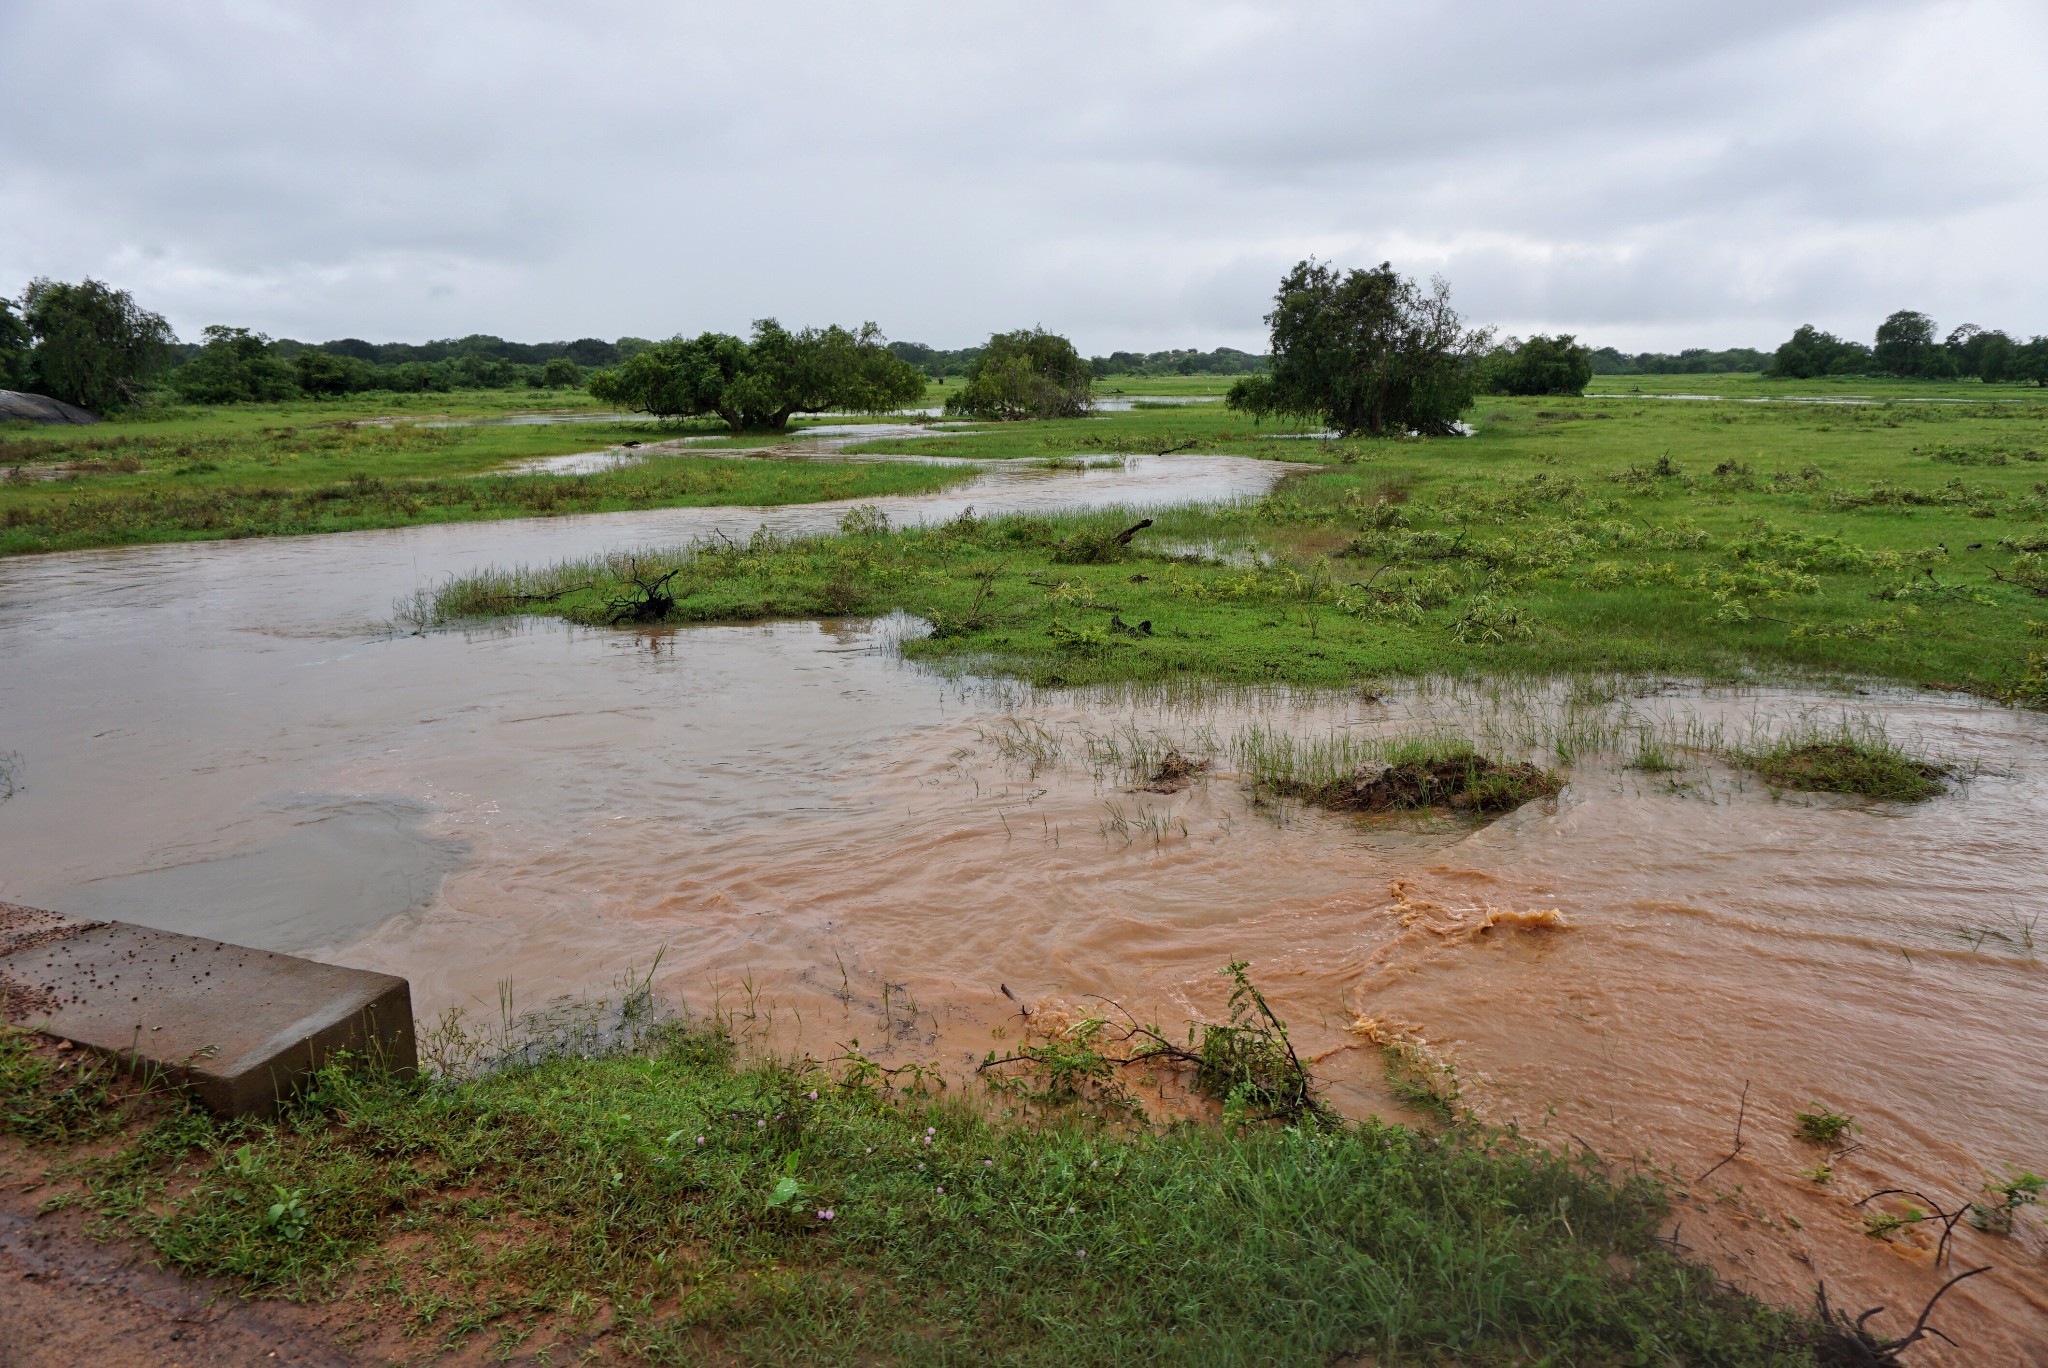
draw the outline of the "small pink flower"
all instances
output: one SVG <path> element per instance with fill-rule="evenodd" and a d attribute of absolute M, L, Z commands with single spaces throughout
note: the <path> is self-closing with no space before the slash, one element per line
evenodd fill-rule
<path fill-rule="evenodd" d="M 816 1214 L 818 1219 L 822 1221 L 829 1222 L 833 1220 L 835 1214 L 833 1210 L 829 1209 L 819 1209 Z"/>
<path fill-rule="evenodd" d="M 986 1158 L 983 1162 L 985 1167 L 992 1167 L 992 1160 Z"/>
<path fill-rule="evenodd" d="M 706 1142 L 706 1137 L 699 1135 L 696 1139 L 695 1143 L 700 1146 L 704 1145 Z"/>
<path fill-rule="evenodd" d="M 929 1135 L 935 1135 L 935 1128 L 928 1126 L 926 1134 Z"/>
<path fill-rule="evenodd" d="M 943 1186 L 939 1186 L 936 1190 L 939 1195 L 944 1195 L 945 1190 Z"/>
<path fill-rule="evenodd" d="M 765 1128 L 765 1120 L 757 1120 L 757 1128 Z"/>
<path fill-rule="evenodd" d="M 1085 1259 L 1087 1255 L 1086 1249 L 1076 1249 L 1076 1258 Z"/>
<path fill-rule="evenodd" d="M 810 1100 L 817 1100 L 819 1094 L 815 1089 L 809 1092 L 808 1096 Z"/>

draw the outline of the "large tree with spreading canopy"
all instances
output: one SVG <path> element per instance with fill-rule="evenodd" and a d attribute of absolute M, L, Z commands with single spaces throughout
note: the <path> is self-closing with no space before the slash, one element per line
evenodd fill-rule
<path fill-rule="evenodd" d="M 1425 290 L 1384 263 L 1373 269 L 1344 271 L 1312 259 L 1301 262 L 1284 277 L 1266 320 L 1271 330 L 1270 372 L 1237 381 L 1228 392 L 1227 404 L 1257 417 L 1288 416 L 1320 419 L 1344 435 L 1446 435 L 1456 431 L 1458 416 L 1473 403 L 1490 332 L 1468 329 L 1450 304 L 1448 283 L 1438 278 Z"/>
<path fill-rule="evenodd" d="M 163 316 L 139 308 L 130 294 L 94 280 L 71 284 L 40 278 L 31 282 L 22 298 L 23 321 L 33 339 L 32 378 L 39 393 L 94 411 L 118 409 L 133 401 L 141 388 L 168 364 L 173 335 Z"/>
<path fill-rule="evenodd" d="M 591 376 L 587 390 L 594 398 L 665 419 L 717 415 L 735 431 L 784 431 L 794 414 L 830 411 L 883 412 L 902 407 L 923 395 L 924 375 L 888 351 L 874 323 L 852 330 L 836 326 L 788 331 L 772 318 L 756 321 L 750 341 L 709 331 L 691 340 L 678 336 L 642 349 L 618 367 Z"/>
<path fill-rule="evenodd" d="M 1094 372 L 1067 338 L 1037 328 L 994 334 L 968 366 L 962 387 L 946 400 L 946 413 L 999 421 L 1076 417 L 1088 412 Z"/>

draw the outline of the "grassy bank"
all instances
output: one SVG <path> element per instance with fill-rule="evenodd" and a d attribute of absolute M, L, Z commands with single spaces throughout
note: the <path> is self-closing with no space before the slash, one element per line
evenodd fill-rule
<path fill-rule="evenodd" d="M 759 505 L 926 492 L 968 475 L 886 466 L 748 469 L 659 451 L 644 466 L 579 477 L 506 475 L 511 463 L 690 436 L 722 450 L 776 443 L 768 434 L 731 439 L 720 424 L 665 424 L 608 414 L 581 395 L 488 391 L 456 395 L 360 396 L 353 400 L 164 410 L 84 428 L 0 427 L 0 555 L 160 541 L 344 531 L 432 522 L 611 511 L 695 504 Z M 528 422 L 535 415 L 576 421 Z"/>
<path fill-rule="evenodd" d="M 140 1097 L 108 1065 L 66 1061 L 19 1031 L 0 1035 L 0 1148 L 11 1181 L 48 1184 L 57 1203 L 86 1209 L 100 1233 L 138 1235 L 173 1269 L 229 1278 L 252 1293 L 340 1302 L 368 1335 L 445 1346 L 570 1350 L 601 1328 L 619 1356 L 653 1363 L 1321 1363 L 1362 1351 L 1382 1363 L 1815 1363 L 1816 1325 L 1731 1293 L 1656 1237 L 1664 1198 L 1647 1180 L 1609 1178 L 1505 1132 L 1341 1124 L 1311 1111 L 1294 1122 L 1144 1125 L 1052 1099 L 1091 1051 L 1083 1038 L 1045 1041 L 1039 1067 L 985 1106 L 898 1092 L 862 1061 L 744 1063 L 715 1024 L 655 1025 L 612 1053 L 512 1067 L 452 1085 L 331 1072 L 305 1104 L 274 1124 L 220 1124 L 174 1097 Z"/>
<path fill-rule="evenodd" d="M 150 542 L 330 532 L 442 522 L 709 504 L 753 506 L 930 492 L 974 473 L 903 463 L 747 462 L 658 452 L 641 464 L 585 475 L 495 474 L 511 462 L 672 438 L 681 430 L 632 421 L 442 426 L 438 423 L 504 418 L 504 411 L 455 402 L 392 422 L 375 410 L 348 417 L 321 405 L 251 405 L 95 427 L 9 432 L 0 444 L 0 555 Z M 764 445 L 774 439 L 760 436 L 716 445 Z"/>

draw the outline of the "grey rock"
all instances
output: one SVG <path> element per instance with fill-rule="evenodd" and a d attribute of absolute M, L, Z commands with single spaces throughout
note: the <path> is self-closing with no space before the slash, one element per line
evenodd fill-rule
<path fill-rule="evenodd" d="M 30 422 L 46 424 L 65 424 L 86 425 L 101 421 L 98 415 L 79 407 L 41 395 L 0 389 L 0 422 Z"/>

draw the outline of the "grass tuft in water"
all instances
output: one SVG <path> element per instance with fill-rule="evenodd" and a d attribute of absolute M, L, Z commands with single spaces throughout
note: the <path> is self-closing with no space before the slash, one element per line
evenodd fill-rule
<path fill-rule="evenodd" d="M 1387 811 L 1443 808 L 1480 814 L 1500 814 L 1561 790 L 1564 781 L 1557 773 L 1529 763 L 1487 756 L 1464 737 L 1448 733 L 1403 737 L 1363 737 L 1343 734 L 1305 739 L 1255 726 L 1240 735 L 1235 748 L 1240 767 L 1252 778 L 1256 791 L 1301 799 L 1319 806 L 1348 811 Z"/>
<path fill-rule="evenodd" d="M 1877 728 L 1844 723 L 1836 727 L 1799 730 L 1753 748 L 1733 752 L 1730 757 L 1778 788 L 1859 795 L 1887 801 L 1919 802 L 1946 792 L 1943 780 L 1955 767 L 1908 753 Z"/>

